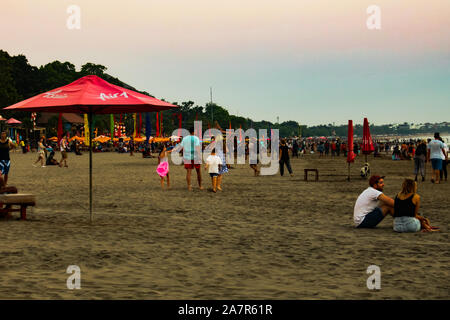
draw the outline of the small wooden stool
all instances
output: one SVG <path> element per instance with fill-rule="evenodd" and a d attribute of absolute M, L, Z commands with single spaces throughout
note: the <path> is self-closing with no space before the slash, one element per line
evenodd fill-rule
<path fill-rule="evenodd" d="M 304 181 L 307 181 L 308 173 L 309 172 L 315 172 L 315 181 L 318 181 L 319 179 L 319 174 L 318 169 L 304 169 Z"/>
<path fill-rule="evenodd" d="M 11 212 L 21 212 L 21 217 L 20 215 L 21 220 L 26 220 L 26 210 L 27 206 L 35 206 L 36 202 L 35 199 L 35 195 L 29 194 L 0 194 L 0 213 L 7 214 Z M 21 207 L 16 209 L 12 208 L 13 204 Z"/>

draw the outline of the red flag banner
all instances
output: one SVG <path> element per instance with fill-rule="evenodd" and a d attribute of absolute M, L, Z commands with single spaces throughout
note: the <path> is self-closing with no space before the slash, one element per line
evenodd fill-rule
<path fill-rule="evenodd" d="M 348 129 L 347 148 L 348 153 L 347 156 L 347 162 L 349 163 L 354 162 L 354 160 L 356 156 L 354 153 L 353 136 L 353 124 L 352 120 L 349 120 L 348 123 Z"/>
<path fill-rule="evenodd" d="M 367 118 L 364 118 L 363 129 L 363 138 L 362 153 L 367 155 L 374 151 L 374 147 L 370 132 L 369 125 Z"/>
<path fill-rule="evenodd" d="M 159 131 L 160 133 L 159 128 L 159 112 L 157 112 L 156 115 L 156 136 L 159 137 Z"/>

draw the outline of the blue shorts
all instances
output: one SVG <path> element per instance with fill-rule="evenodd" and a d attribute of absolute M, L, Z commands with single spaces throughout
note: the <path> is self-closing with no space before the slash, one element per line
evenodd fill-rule
<path fill-rule="evenodd" d="M 213 177 L 211 178 L 219 176 L 219 173 L 210 173 L 210 177 Z"/>
<path fill-rule="evenodd" d="M 442 159 L 431 159 L 431 163 L 433 170 L 442 170 Z"/>
<path fill-rule="evenodd" d="M 2 175 L 7 175 L 9 173 L 10 167 L 10 160 L 0 160 L 0 170 Z"/>
<path fill-rule="evenodd" d="M 377 207 L 374 210 L 366 215 L 363 220 L 357 227 L 358 228 L 373 228 L 377 226 L 384 218 L 385 217 L 382 212 L 381 208 Z"/>

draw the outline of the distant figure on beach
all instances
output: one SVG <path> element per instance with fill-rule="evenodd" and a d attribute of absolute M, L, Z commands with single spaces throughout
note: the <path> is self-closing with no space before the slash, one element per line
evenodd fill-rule
<path fill-rule="evenodd" d="M 224 140 L 222 140 L 223 145 L 223 149 L 218 151 L 218 155 L 222 162 L 221 166 L 220 164 L 219 174 L 217 182 L 217 190 L 222 191 L 222 187 L 223 175 L 227 173 L 228 173 L 228 167 L 226 163 L 226 144 Z"/>
<path fill-rule="evenodd" d="M 20 142 L 20 146 L 22 149 L 22 153 L 25 154 L 27 152 L 26 147 L 26 145 L 24 141 L 22 139 Z"/>
<path fill-rule="evenodd" d="M 54 151 L 51 151 L 49 156 L 47 157 L 46 162 L 46 166 L 57 165 L 59 166 L 58 160 L 54 159 L 55 153 Z"/>
<path fill-rule="evenodd" d="M 250 152 L 251 149 L 254 153 L 255 151 L 258 156 L 259 154 L 258 150 L 260 149 L 259 146 L 258 142 L 256 138 L 252 137 L 249 141 L 249 145 L 248 147 Z M 257 155 L 257 163 L 253 163 L 252 165 L 249 158 L 250 166 L 250 168 L 252 168 L 254 172 L 254 175 L 255 177 L 260 175 L 260 168 L 259 170 L 258 165 L 259 159 Z"/>
<path fill-rule="evenodd" d="M 201 171 L 200 169 L 201 167 L 200 163 L 196 164 L 194 159 L 200 159 L 202 155 L 202 147 L 200 141 L 198 137 L 194 135 L 194 126 L 189 129 L 190 134 L 189 136 L 185 136 L 181 142 L 181 145 L 183 149 L 183 156 L 184 166 L 187 171 L 186 178 L 188 189 L 190 191 L 192 190 L 191 183 L 191 171 L 195 168 L 197 175 L 197 179 L 200 190 L 203 190 L 202 184 Z"/>
<path fill-rule="evenodd" d="M 323 142 L 321 141 L 317 147 L 317 151 L 319 152 L 319 157 L 323 157 L 324 153 L 324 147 L 325 149 Z"/>
<path fill-rule="evenodd" d="M 11 149 L 15 148 L 15 146 L 12 142 L 10 138 L 7 137 L 7 135 L 6 131 L 2 131 L 4 132 L 1 132 L 0 141 L 0 165 L 1 177 L 4 181 L 4 185 L 6 186 L 7 184 L 9 171 L 10 169 L 10 157 L 9 153 Z"/>
<path fill-rule="evenodd" d="M 205 170 L 207 170 L 210 175 L 212 183 L 212 190 L 215 194 L 217 191 L 217 183 L 220 169 L 219 169 L 223 164 L 223 163 L 220 157 L 216 155 L 216 152 L 214 148 L 206 160 Z"/>
<path fill-rule="evenodd" d="M 63 137 L 60 142 L 61 159 L 59 165 L 61 167 L 63 166 L 63 162 L 65 167 L 68 167 L 67 162 L 67 151 L 68 143 L 66 138 L 64 137 Z"/>
<path fill-rule="evenodd" d="M 428 151 L 427 158 L 431 163 L 433 171 L 431 182 L 438 184 L 440 183 L 440 170 L 442 170 L 442 158 L 441 154 L 446 154 L 445 150 L 445 146 L 443 142 L 439 140 L 440 136 L 437 131 L 434 135 L 434 139 L 429 142 L 427 146 Z"/>
<path fill-rule="evenodd" d="M 283 176 L 284 174 L 284 166 L 285 164 L 287 168 L 291 177 L 293 176 L 293 172 L 290 163 L 289 152 L 289 148 L 286 143 L 286 139 L 282 138 L 280 142 L 279 153 L 279 155 L 280 175 Z"/>
<path fill-rule="evenodd" d="M 298 158 L 298 155 L 299 147 L 297 139 L 294 139 L 293 142 L 292 147 L 292 151 L 293 155 L 291 156 Z"/>
<path fill-rule="evenodd" d="M 357 228 L 375 228 L 384 218 L 387 214 L 394 215 L 394 200 L 383 193 L 384 183 L 384 176 L 372 175 L 369 180 L 369 187 L 360 194 L 354 206 L 354 222 Z M 382 206 L 378 206 L 380 201 Z"/>
<path fill-rule="evenodd" d="M 33 165 L 34 166 L 36 166 L 36 163 L 41 162 L 41 167 L 46 167 L 44 162 L 46 157 L 45 156 L 45 152 L 44 137 L 41 137 L 41 138 L 38 144 L 38 158 Z"/>
<path fill-rule="evenodd" d="M 164 177 L 167 177 L 167 188 L 170 189 L 170 185 L 169 166 L 168 155 L 166 155 L 172 151 L 168 151 L 165 145 L 163 145 L 159 154 L 158 159 L 158 165 L 156 171 L 160 177 L 161 188 L 164 189 Z"/>
<path fill-rule="evenodd" d="M 130 141 L 129 142 L 129 146 L 130 156 L 133 156 L 134 150 L 135 148 L 134 137 L 131 137 Z"/>
<path fill-rule="evenodd" d="M 421 141 L 417 147 L 414 156 L 414 162 L 415 166 L 414 167 L 415 181 L 417 181 L 419 171 L 422 177 L 422 181 L 425 181 L 425 165 L 427 154 L 427 147 L 426 142 L 425 140 L 421 140 Z"/>
<path fill-rule="evenodd" d="M 440 181 L 443 181 L 444 178 L 446 182 L 447 180 L 447 170 L 448 156 L 449 148 L 448 150 L 448 145 L 443 141 L 442 137 L 439 137 L 439 139 L 444 145 L 444 147 L 441 153 L 442 163 L 442 170 L 440 170 Z"/>

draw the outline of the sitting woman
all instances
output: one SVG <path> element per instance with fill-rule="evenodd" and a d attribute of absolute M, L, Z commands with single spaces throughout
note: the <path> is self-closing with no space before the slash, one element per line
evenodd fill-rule
<path fill-rule="evenodd" d="M 55 152 L 53 151 L 52 150 L 46 161 L 46 166 L 55 165 L 59 165 L 58 161 L 55 159 L 54 158 Z"/>
<path fill-rule="evenodd" d="M 417 184 L 414 180 L 410 179 L 405 179 L 402 185 L 402 189 L 400 193 L 396 196 L 394 203 L 394 225 L 393 229 L 397 232 L 416 232 L 420 231 L 421 227 L 421 221 L 418 219 L 422 218 L 418 215 L 418 213 L 420 206 L 420 197 L 417 193 Z"/>

